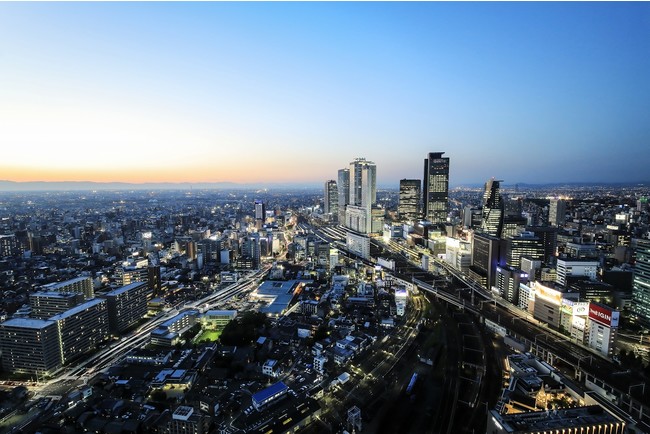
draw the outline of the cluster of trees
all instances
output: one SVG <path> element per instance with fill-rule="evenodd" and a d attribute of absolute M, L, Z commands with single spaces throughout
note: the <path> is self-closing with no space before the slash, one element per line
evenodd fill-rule
<path fill-rule="evenodd" d="M 189 341 L 195 337 L 201 330 L 201 324 L 197 323 L 189 329 L 182 334 L 182 339 L 186 341 Z"/>
<path fill-rule="evenodd" d="M 626 350 L 622 349 L 619 353 L 619 359 L 621 366 L 626 369 L 638 370 L 639 371 L 644 370 L 646 374 L 650 376 L 650 363 L 644 367 L 642 355 L 637 355 L 632 351 L 627 352 Z"/>
<path fill-rule="evenodd" d="M 267 317 L 264 313 L 248 311 L 237 317 L 226 325 L 220 337 L 220 341 L 223 345 L 234 346 L 242 346 L 251 344 L 256 338 L 261 330 L 266 328 L 268 325 Z"/>

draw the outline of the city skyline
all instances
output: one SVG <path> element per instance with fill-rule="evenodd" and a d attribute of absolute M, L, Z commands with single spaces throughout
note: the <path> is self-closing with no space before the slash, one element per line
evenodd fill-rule
<path fill-rule="evenodd" d="M 507 184 L 522 183 L 647 181 L 643 166 L 650 158 L 650 127 L 646 122 L 650 107 L 650 41 L 647 37 L 650 6 L 645 3 L 368 3 L 0 3 L 0 80 L 7 85 L 0 87 L 0 141 L 3 145 L 0 179 L 14 181 L 172 182 L 205 183 L 216 182 L 306 184 L 315 186 L 335 177 L 342 164 L 362 156 L 377 164 L 377 185 L 398 187 L 400 179 L 422 179 L 422 159 L 430 152 L 443 152 L 450 158 L 449 185 L 481 184 L 494 176 Z"/>

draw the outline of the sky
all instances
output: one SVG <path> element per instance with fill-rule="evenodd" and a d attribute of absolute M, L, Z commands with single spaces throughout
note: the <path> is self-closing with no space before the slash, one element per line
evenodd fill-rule
<path fill-rule="evenodd" d="M 378 185 L 397 186 L 401 178 L 423 178 L 423 161 L 428 152 L 444 152 L 450 159 L 450 185 L 482 183 L 492 176 L 510 183 L 649 181 L 650 153 L 650 2 L 410 2 L 216 2 L 107 2 L 0 2 L 0 179 L 18 181 L 216 182 L 321 184 L 358 156 L 376 162 Z"/>

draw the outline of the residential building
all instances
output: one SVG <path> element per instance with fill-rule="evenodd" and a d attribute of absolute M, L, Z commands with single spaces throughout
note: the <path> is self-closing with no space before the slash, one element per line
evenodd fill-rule
<path fill-rule="evenodd" d="M 59 333 L 56 322 L 47 320 L 26 318 L 12 318 L 0 324 L 0 349 L 2 356 L 2 366 L 4 371 L 14 373 L 34 374 L 45 376 L 52 375 L 62 364 Z"/>
<path fill-rule="evenodd" d="M 146 282 L 135 282 L 104 294 L 102 297 L 106 299 L 108 309 L 110 330 L 115 333 L 121 333 L 141 320 L 147 312 L 147 294 L 148 288 Z"/>
<path fill-rule="evenodd" d="M 89 351 L 97 348 L 100 343 L 106 341 L 109 337 L 109 325 L 106 299 L 95 298 L 57 315 L 51 317 L 50 320 L 56 323 L 60 338 L 61 359 L 64 364 Z"/>
<path fill-rule="evenodd" d="M 93 278 L 86 276 L 79 277 L 60 282 L 48 284 L 41 287 L 41 291 L 49 292 L 54 291 L 68 293 L 80 293 L 84 295 L 84 299 L 87 300 L 94 298 L 94 291 L 92 279 Z"/>
<path fill-rule="evenodd" d="M 31 317 L 41 319 L 47 319 L 57 314 L 62 313 L 84 302 L 84 293 L 71 293 L 51 291 L 46 292 L 37 292 L 29 295 L 29 301 L 31 309 Z"/>

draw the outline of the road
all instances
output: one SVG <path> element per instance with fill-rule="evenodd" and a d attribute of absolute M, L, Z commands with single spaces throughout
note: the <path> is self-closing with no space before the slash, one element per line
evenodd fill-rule
<path fill-rule="evenodd" d="M 60 395 L 65 394 L 65 389 L 72 390 L 75 385 L 82 384 L 98 372 L 116 364 L 132 350 L 145 345 L 149 342 L 150 332 L 164 322 L 179 314 L 179 309 L 171 309 L 152 318 L 136 330 L 98 351 L 91 356 L 65 369 L 50 380 L 42 382 L 31 388 L 35 393 L 35 398 L 55 394 Z M 252 285 L 269 270 L 270 264 L 265 266 L 243 278 L 238 282 L 217 290 L 213 293 L 199 300 L 184 305 L 181 310 L 198 309 L 203 311 L 219 306 L 230 299 L 236 296 L 251 290 Z M 61 384 L 68 385 L 62 391 Z"/>

